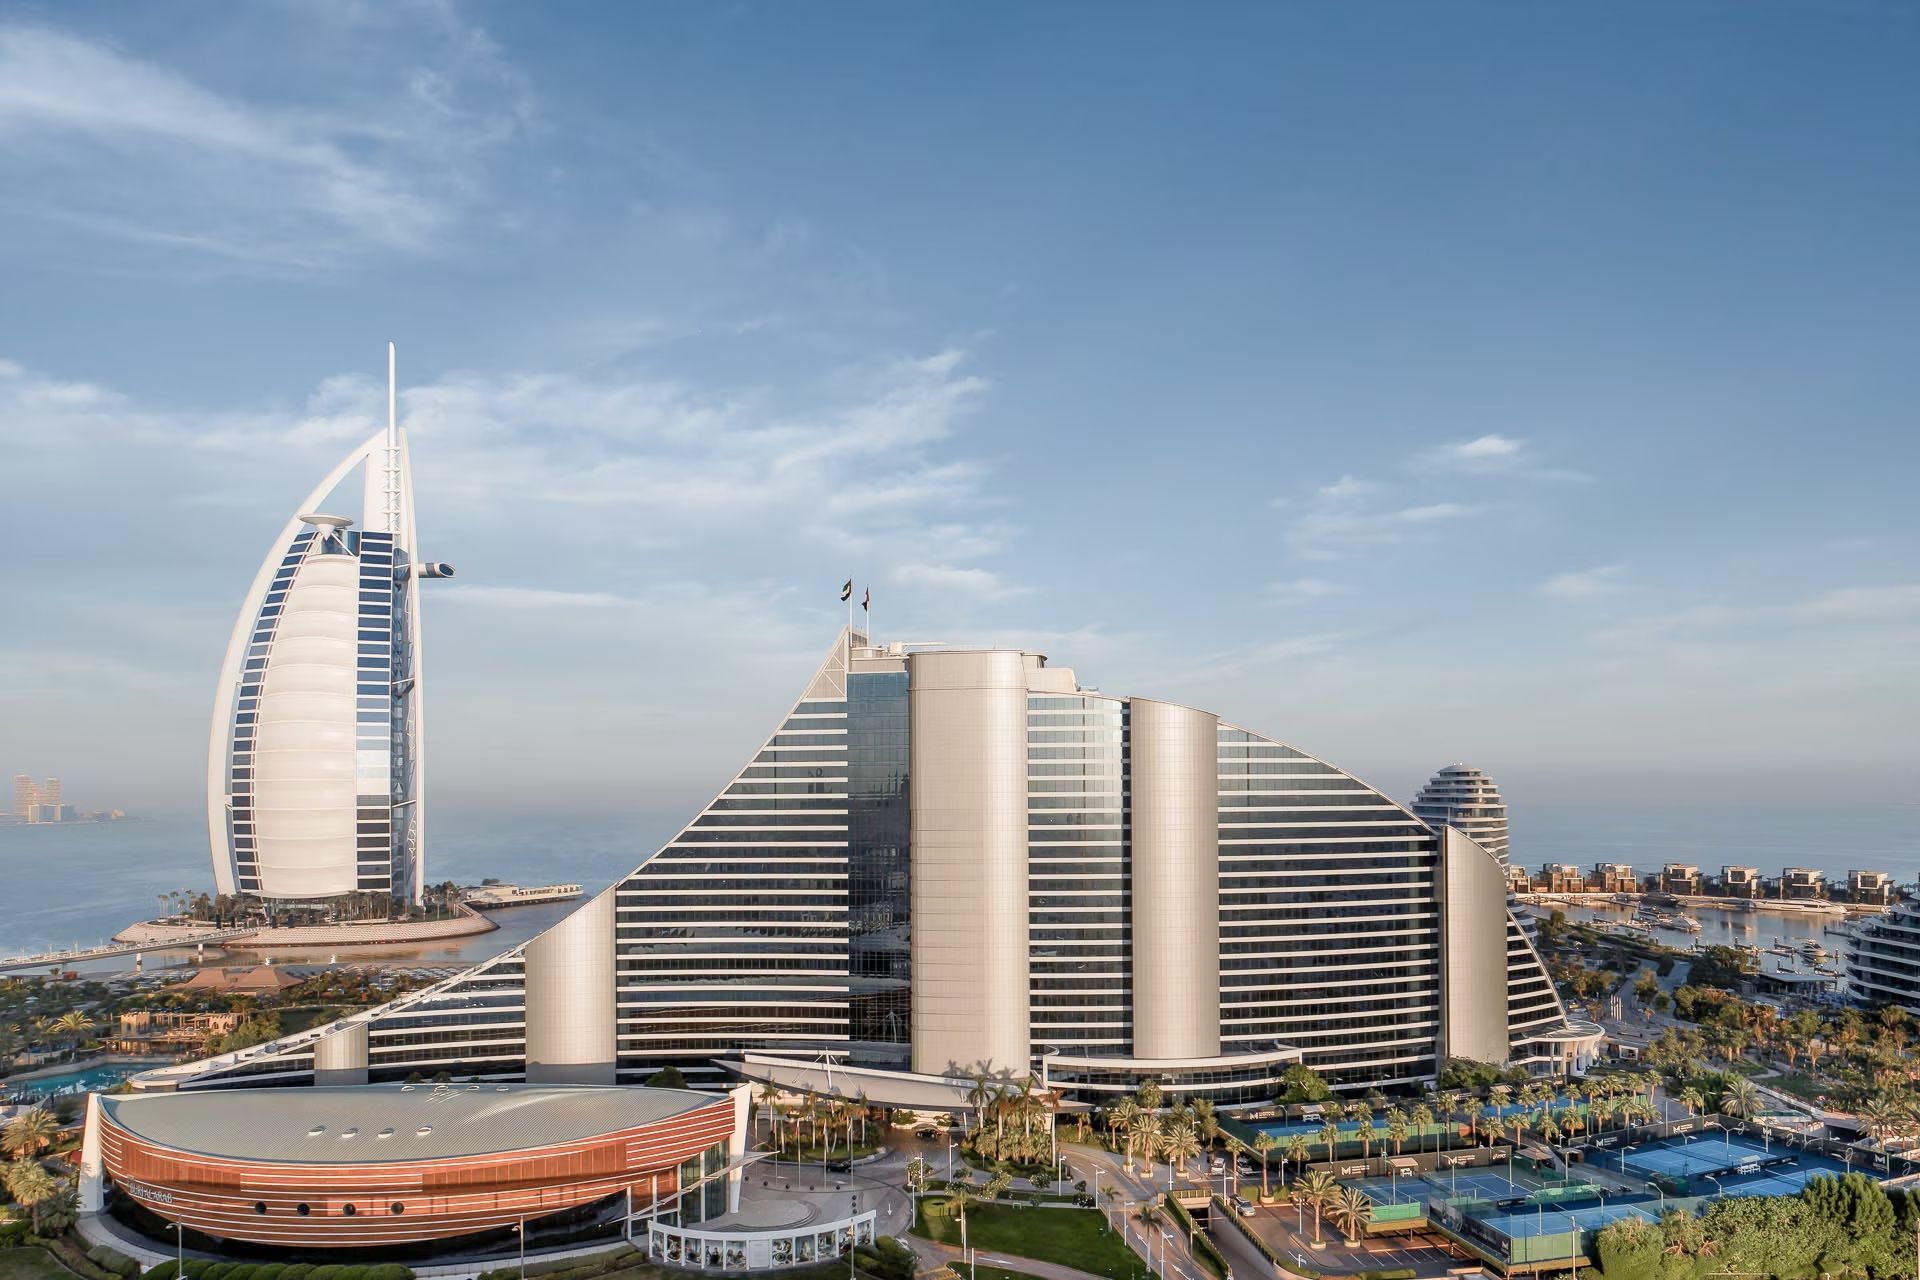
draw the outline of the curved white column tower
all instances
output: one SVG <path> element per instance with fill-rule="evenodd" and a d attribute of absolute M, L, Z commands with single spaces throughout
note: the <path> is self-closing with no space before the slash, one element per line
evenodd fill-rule
<path fill-rule="evenodd" d="M 423 763 L 419 611 L 413 585 L 418 578 L 451 576 L 451 567 L 417 560 L 414 506 L 406 439 L 394 414 L 391 350 L 388 427 L 353 450 L 311 492 L 271 546 L 246 596 L 229 640 L 213 706 L 207 769 L 209 840 L 217 893 L 307 902 L 357 892 L 380 892 L 417 902 L 424 884 Z M 363 473 L 361 520 L 315 513 L 355 470 Z"/>
<path fill-rule="evenodd" d="M 1218 717 L 1197 709 L 1135 697 L 1130 706 L 1131 861 L 1133 1020 L 1133 1056 L 1142 1059 L 1201 1059 L 1220 1054 L 1220 885 L 1219 870 Z"/>

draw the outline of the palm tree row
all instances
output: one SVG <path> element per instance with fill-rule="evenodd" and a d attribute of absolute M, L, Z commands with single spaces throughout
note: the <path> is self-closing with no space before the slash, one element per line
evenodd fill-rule
<path fill-rule="evenodd" d="M 769 1124 L 769 1141 L 780 1154 L 801 1150 L 800 1134 L 804 1124 L 808 1137 L 806 1146 L 818 1148 L 830 1159 L 843 1136 L 849 1153 L 866 1142 L 869 1125 L 886 1122 L 887 1109 L 869 1104 L 864 1092 L 851 1099 L 836 1095 L 822 1096 L 811 1090 L 803 1091 L 798 1101 L 791 1101 L 779 1087 L 770 1083 L 762 1086 L 758 1097 Z"/>

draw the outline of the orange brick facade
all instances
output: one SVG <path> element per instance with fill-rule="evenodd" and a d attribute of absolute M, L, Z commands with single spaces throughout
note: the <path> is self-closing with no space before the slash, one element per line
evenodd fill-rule
<path fill-rule="evenodd" d="M 721 1097 L 712 1104 L 654 1124 L 546 1147 L 445 1159 L 320 1163 L 256 1162 L 197 1154 L 149 1143 L 103 1116 L 101 1130 L 103 1167 L 119 1190 L 156 1214 L 211 1237 L 298 1247 L 354 1247 L 445 1238 L 511 1225 L 631 1191 L 636 1208 L 676 1192 L 679 1164 L 730 1138 L 734 1103 Z"/>

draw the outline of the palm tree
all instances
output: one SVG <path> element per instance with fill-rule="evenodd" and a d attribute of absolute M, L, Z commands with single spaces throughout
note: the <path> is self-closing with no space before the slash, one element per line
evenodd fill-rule
<path fill-rule="evenodd" d="M 1370 1159 L 1370 1148 L 1372 1142 L 1379 1139 L 1379 1134 L 1370 1117 L 1361 1121 L 1355 1135 L 1362 1145 L 1363 1149 L 1363 1159 Z"/>
<path fill-rule="evenodd" d="M 1183 1173 L 1187 1162 L 1198 1156 L 1202 1148 L 1197 1134 L 1192 1124 L 1184 1120 L 1179 1120 L 1168 1126 L 1162 1137 L 1162 1152 L 1169 1164 L 1169 1189 L 1171 1189 L 1177 1166 Z"/>
<path fill-rule="evenodd" d="M 1147 1172 L 1150 1180 L 1152 1173 L 1152 1163 L 1163 1142 L 1165 1126 L 1161 1118 L 1156 1113 L 1144 1112 L 1136 1123 L 1132 1132 L 1134 1137 L 1138 1140 L 1142 1154 L 1148 1166 Z"/>
<path fill-rule="evenodd" d="M 1689 1117 L 1693 1116 L 1697 1108 L 1704 1108 L 1704 1098 L 1698 1089 L 1690 1085 L 1680 1091 L 1675 1100 L 1681 1103 Z"/>
<path fill-rule="evenodd" d="M 1295 1177 L 1302 1170 L 1310 1154 L 1310 1143 L 1305 1134 L 1295 1133 L 1287 1137 L 1284 1147 L 1285 1157 L 1294 1163 Z"/>
<path fill-rule="evenodd" d="M 1325 1170 L 1314 1170 L 1295 1183 L 1296 1189 L 1301 1198 L 1313 1209 L 1315 1224 L 1315 1246 L 1322 1244 L 1321 1227 L 1321 1214 L 1339 1193 L 1339 1187 L 1332 1174 Z"/>
<path fill-rule="evenodd" d="M 1394 1106 L 1386 1110 L 1387 1132 L 1388 1137 L 1394 1144 L 1396 1155 L 1402 1154 L 1404 1142 L 1409 1135 L 1409 1126 L 1407 1116 L 1401 1108 Z"/>
<path fill-rule="evenodd" d="M 59 1190 L 58 1185 L 51 1175 L 36 1161 L 24 1157 L 10 1162 L 1 1178 L 13 1199 L 29 1208 Z"/>
<path fill-rule="evenodd" d="M 1327 1147 L 1327 1160 L 1330 1162 L 1336 1159 L 1336 1147 L 1341 1135 L 1340 1127 L 1332 1120 L 1328 1120 L 1323 1126 L 1319 1135 L 1320 1139 Z"/>
<path fill-rule="evenodd" d="M 1752 1080 L 1742 1077 L 1733 1082 L 1720 1104 L 1720 1112 L 1741 1119 L 1750 1119 L 1762 1108 L 1762 1099 L 1757 1087 Z"/>
<path fill-rule="evenodd" d="M 78 1216 L 78 1201 L 74 1191 L 67 1189 L 57 1189 L 33 1203 L 31 1214 L 34 1233 L 42 1237 L 51 1238 L 63 1235 L 76 1224 Z"/>
<path fill-rule="evenodd" d="M 1552 1144 L 1563 1136 L 1563 1129 L 1556 1114 L 1550 1110 L 1543 1109 L 1538 1116 L 1537 1129 L 1543 1141 L 1551 1148 Z"/>
<path fill-rule="evenodd" d="M 1411 1120 L 1414 1127 L 1419 1134 L 1421 1139 L 1420 1146 L 1424 1149 L 1424 1141 L 1427 1131 L 1435 1124 L 1435 1114 L 1427 1102 L 1421 1101 L 1414 1108 L 1411 1114 Z"/>
<path fill-rule="evenodd" d="M 1282 1143 L 1271 1133 L 1263 1131 L 1256 1135 L 1253 1145 L 1253 1150 L 1260 1158 L 1262 1183 L 1262 1201 L 1269 1198 L 1270 1192 L 1268 1155 Z"/>
<path fill-rule="evenodd" d="M 1341 1188 L 1331 1201 L 1331 1215 L 1337 1227 L 1352 1241 L 1357 1241 L 1363 1233 L 1371 1215 L 1371 1201 L 1355 1188 Z"/>
<path fill-rule="evenodd" d="M 1488 1090 L 1489 1102 L 1497 1109 L 1504 1109 L 1512 1098 L 1513 1092 L 1512 1086 L 1505 1084 L 1495 1084 Z"/>
<path fill-rule="evenodd" d="M 1439 1098 L 1440 1109 L 1450 1126 L 1455 1123 L 1455 1118 L 1460 1111 L 1462 1103 L 1461 1094 L 1455 1091 L 1446 1091 L 1441 1094 Z M 1448 1143 L 1450 1147 L 1455 1134 L 1450 1134 Z"/>
<path fill-rule="evenodd" d="M 1107 1121 L 1111 1134 L 1125 1136 L 1125 1165 L 1127 1173 L 1132 1171 L 1133 1133 L 1143 1114 L 1138 1104 L 1131 1097 L 1122 1097 L 1107 1112 Z"/>
<path fill-rule="evenodd" d="M 33 1156 L 51 1145 L 59 1130 L 59 1121 L 52 1111 L 44 1107 L 36 1107 L 16 1115 L 0 1132 L 0 1149 L 12 1157 Z"/>
<path fill-rule="evenodd" d="M 94 1029 L 95 1023 L 92 1017 L 83 1011 L 73 1010 L 59 1016 L 49 1024 L 48 1030 L 61 1038 L 70 1042 L 70 1047 L 85 1039 L 88 1033 Z"/>
<path fill-rule="evenodd" d="M 1513 1146 L 1517 1148 L 1523 1139 L 1527 1131 L 1529 1123 L 1526 1116 L 1522 1114 L 1515 1114 L 1507 1116 L 1502 1123 Z"/>

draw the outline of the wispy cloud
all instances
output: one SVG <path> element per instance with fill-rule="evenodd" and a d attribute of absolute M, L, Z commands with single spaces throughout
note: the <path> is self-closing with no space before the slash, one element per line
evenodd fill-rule
<path fill-rule="evenodd" d="M 1413 471 L 1439 475 L 1466 476 L 1500 476 L 1572 482 L 1590 479 L 1584 473 L 1548 464 L 1530 440 L 1496 433 L 1487 433 L 1470 439 L 1445 443 L 1419 453 L 1411 462 Z"/>
<path fill-rule="evenodd" d="M 1294 554 L 1307 560 L 1328 560 L 1366 550 L 1405 543 L 1423 537 L 1436 526 L 1473 515 L 1475 508 L 1461 503 L 1443 502 L 1406 505 L 1371 505 L 1353 500 L 1346 492 L 1329 497 L 1324 490 L 1317 501 L 1286 528 L 1281 538 Z"/>
<path fill-rule="evenodd" d="M 1843 588 L 1829 591 L 1802 602 L 1795 611 L 1803 618 L 1842 621 L 1870 621 L 1903 618 L 1920 615 L 1920 583 Z"/>
<path fill-rule="evenodd" d="M 1004 593 L 1010 590 L 997 574 L 986 569 L 937 565 L 915 565 L 903 565 L 893 571 L 892 579 L 896 584 L 939 592 L 953 592 L 982 595 Z"/>
<path fill-rule="evenodd" d="M 533 113 L 531 93 L 482 29 L 466 23 L 452 5 L 391 8 L 382 21 L 413 24 L 406 40 L 358 41 L 352 68 L 315 78 L 336 87 L 335 100 L 315 103 L 255 90 L 250 96 L 219 91 L 172 67 L 48 26 L 0 23 L 0 214 L 64 227 L 81 233 L 274 272 L 308 272 L 368 251 L 428 253 L 442 249 L 482 190 L 479 163 L 484 154 L 524 130 Z M 379 49 L 404 45 L 407 58 L 383 62 Z M 318 8 L 310 15 L 326 23 L 351 20 Z"/>
<path fill-rule="evenodd" d="M 1863 632 L 1873 624 L 1905 624 L 1920 616 L 1920 582 L 1831 589 L 1800 600 L 1730 604 L 1723 601 L 1708 601 L 1661 613 L 1628 618 L 1595 633 L 1593 639 L 1601 646 L 1630 649 L 1739 640 L 1754 636 L 1770 636 L 1791 629 Z"/>
<path fill-rule="evenodd" d="M 1337 583 L 1317 577 L 1303 577 L 1275 582 L 1269 585 L 1268 593 L 1276 599 L 1286 601 L 1302 601 L 1322 599 L 1344 593 L 1346 589 Z"/>
<path fill-rule="evenodd" d="M 1539 585 L 1537 591 L 1542 595 L 1559 600 L 1584 600 L 1615 593 L 1624 588 L 1622 567 L 1614 565 L 1605 565 L 1554 575 Z"/>
<path fill-rule="evenodd" d="M 1367 496 L 1377 491 L 1380 487 L 1377 483 L 1361 479 L 1351 475 L 1342 475 L 1338 481 L 1322 487 L 1318 492 L 1321 498 L 1335 501 L 1351 499 Z"/>
<path fill-rule="evenodd" d="M 1444 446 L 1439 450 L 1439 457 L 1464 466 L 1493 466 L 1504 465 L 1520 456 L 1525 441 L 1493 433 L 1489 433 L 1473 439 Z"/>
<path fill-rule="evenodd" d="M 562 372 L 454 373 L 402 390 L 401 405 L 437 547 L 457 563 L 465 553 L 448 544 L 448 530 L 491 545 L 497 527 L 534 521 L 559 558 L 553 575 L 530 583 L 499 575 L 447 584 L 447 597 L 477 607 L 606 608 L 623 598 L 590 575 L 631 572 L 633 556 L 723 554 L 751 545 L 761 558 L 836 562 L 916 590 L 980 593 L 1012 589 L 988 563 L 1016 532 L 983 516 L 993 509 L 981 491 L 989 466 L 955 447 L 957 427 L 986 393 L 988 382 L 967 369 L 965 353 L 953 349 L 925 357 L 886 360 L 836 371 L 821 388 L 730 395 L 671 381 Z M 326 377 L 299 410 L 159 411 L 95 383 L 45 377 L 10 363 L 0 370 L 0 441 L 13 479 L 70 477 L 78 464 L 89 467 L 101 498 L 118 493 L 230 523 L 249 505 L 282 510 L 346 448 L 370 434 L 384 415 L 384 388 L 359 374 Z"/>
<path fill-rule="evenodd" d="M 435 598 L 454 605 L 507 610 L 598 609 L 637 606 L 641 601 L 607 592 L 595 591 L 575 591 L 527 587 L 472 584 L 452 584 L 435 591 Z"/>

